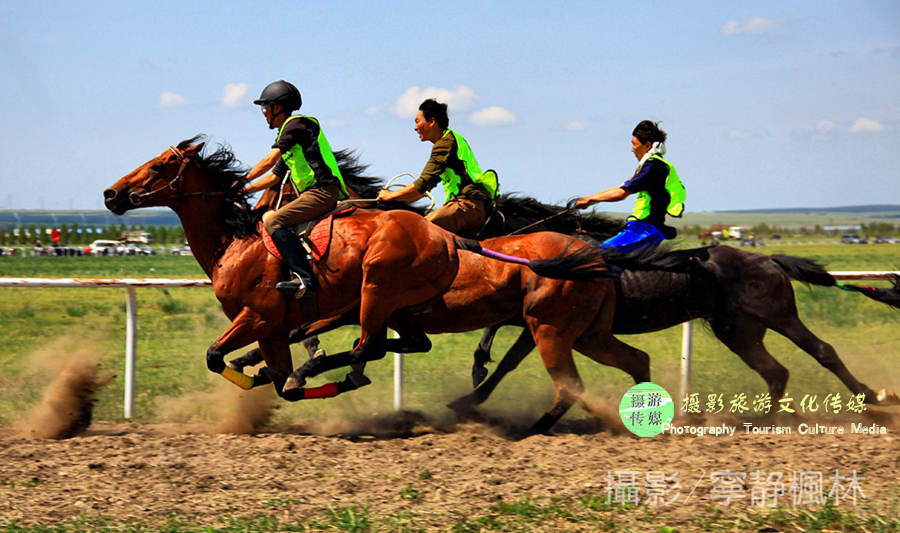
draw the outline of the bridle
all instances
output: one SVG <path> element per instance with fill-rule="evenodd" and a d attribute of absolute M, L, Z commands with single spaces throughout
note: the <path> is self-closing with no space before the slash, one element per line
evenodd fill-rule
<path fill-rule="evenodd" d="M 183 183 L 182 174 L 186 167 L 191 161 L 188 157 L 183 154 L 178 148 L 171 146 L 169 148 L 179 161 L 180 165 L 177 173 L 169 182 L 159 187 L 148 192 L 140 192 L 134 191 L 129 194 L 129 201 L 134 206 L 139 206 L 148 198 L 152 197 L 161 191 L 168 190 L 174 192 L 169 198 L 180 200 L 181 199 L 195 197 L 210 197 L 223 196 L 226 194 L 220 191 L 208 192 L 181 192 L 181 187 Z"/>

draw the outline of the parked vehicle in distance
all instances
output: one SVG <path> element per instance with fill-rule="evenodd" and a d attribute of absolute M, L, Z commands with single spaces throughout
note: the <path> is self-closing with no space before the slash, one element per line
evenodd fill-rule
<path fill-rule="evenodd" d="M 33 255 L 50 256 L 79 256 L 84 255 L 85 252 L 80 248 L 68 245 L 44 246 L 36 244 L 33 249 Z"/>
<path fill-rule="evenodd" d="M 121 245 L 120 241 L 110 240 L 96 240 L 83 250 L 85 254 L 96 255 L 117 255 L 117 250 Z"/>
<path fill-rule="evenodd" d="M 155 255 L 155 251 L 149 247 L 145 245 L 137 243 L 126 243 L 122 250 L 121 249 L 123 255 Z"/>
<path fill-rule="evenodd" d="M 170 249 L 170 255 L 193 255 L 190 247 L 186 244 L 180 246 L 174 247 Z"/>
<path fill-rule="evenodd" d="M 854 234 L 844 234 L 841 238 L 840 242 L 846 244 L 865 244 L 868 242 L 865 237 Z"/>
<path fill-rule="evenodd" d="M 881 236 L 874 238 L 872 242 L 875 244 L 880 244 L 885 243 L 890 244 L 894 244 L 898 243 L 898 239 L 891 237 L 884 237 Z"/>

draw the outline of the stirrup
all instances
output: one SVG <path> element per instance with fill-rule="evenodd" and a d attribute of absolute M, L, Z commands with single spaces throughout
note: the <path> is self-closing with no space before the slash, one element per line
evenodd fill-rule
<path fill-rule="evenodd" d="M 276 290 L 284 292 L 293 293 L 295 299 L 300 299 L 305 295 L 308 290 L 308 284 L 297 274 L 292 272 L 292 279 L 289 281 L 280 281 L 275 286 Z"/>

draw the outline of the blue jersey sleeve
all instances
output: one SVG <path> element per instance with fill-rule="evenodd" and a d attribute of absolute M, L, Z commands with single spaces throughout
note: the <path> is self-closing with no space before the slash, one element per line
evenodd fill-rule
<path fill-rule="evenodd" d="M 621 187 L 630 193 L 634 193 L 642 191 L 648 191 L 652 193 L 655 190 L 664 189 L 666 179 L 668 175 L 668 167 L 663 162 L 653 159 L 649 159 L 642 166 L 631 178 L 624 183 Z"/>

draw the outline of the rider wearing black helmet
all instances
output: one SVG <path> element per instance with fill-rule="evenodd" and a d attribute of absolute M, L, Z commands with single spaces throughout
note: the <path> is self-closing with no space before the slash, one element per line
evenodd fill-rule
<path fill-rule="evenodd" d="M 246 178 L 249 183 L 272 170 L 269 174 L 246 186 L 245 191 L 249 194 L 278 185 L 288 171 L 299 194 L 298 198 L 276 210 L 266 213 L 263 219 L 265 228 L 294 275 L 290 281 L 279 282 L 275 288 L 294 294 L 297 299 L 313 289 L 311 267 L 292 227 L 320 216 L 334 209 L 337 201 L 348 197 L 335 157 L 320 127 L 318 120 L 312 117 L 291 114 L 302 106 L 300 91 L 289 82 L 278 80 L 266 86 L 254 104 L 260 105 L 270 129 L 278 129 L 278 135 L 269 153 L 249 171 Z"/>

